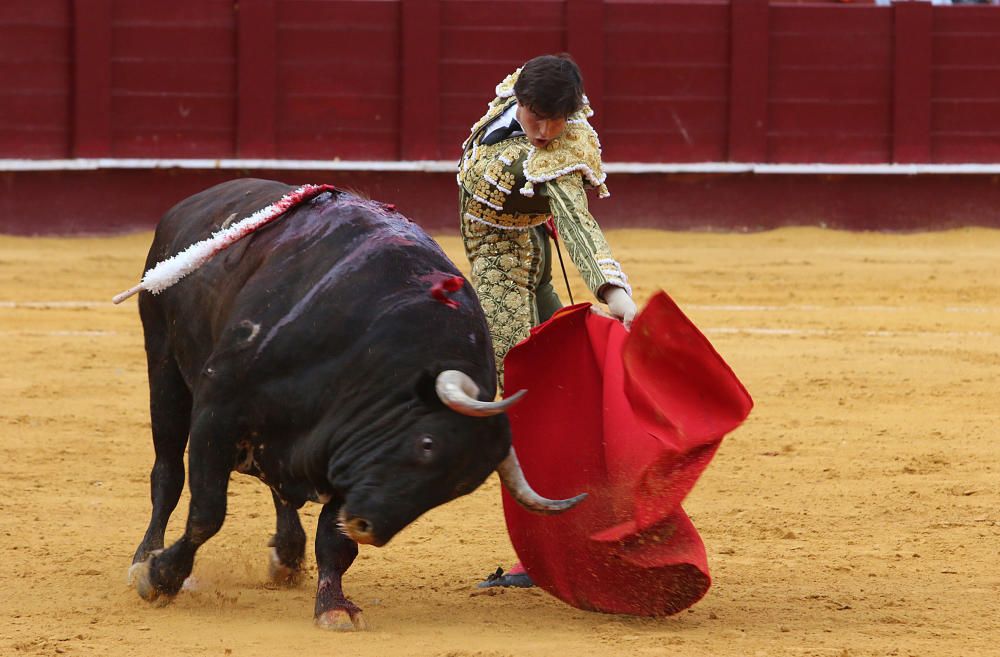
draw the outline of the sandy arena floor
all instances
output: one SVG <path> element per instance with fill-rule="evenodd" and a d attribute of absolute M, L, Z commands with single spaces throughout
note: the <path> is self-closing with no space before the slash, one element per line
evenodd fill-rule
<path fill-rule="evenodd" d="M 750 655 L 912 656 L 1000 655 L 1000 376 L 1000 231 L 972 230 L 912 235 L 850 234 L 813 229 L 788 229 L 751 235 L 621 231 L 608 236 L 643 300 L 660 287 L 667 290 L 713 342 L 753 394 L 757 406 L 746 424 L 728 438 L 685 505 L 706 543 L 715 583 L 705 599 L 689 611 L 665 620 L 610 616 L 575 610 L 534 589 L 478 594 L 472 587 L 481 576 L 514 558 L 505 533 L 495 477 L 472 495 L 428 513 L 383 549 L 365 548 L 346 578 L 347 591 L 365 611 L 373 631 L 352 636 L 323 632 L 311 626 L 315 579 L 310 547 L 310 576 L 298 590 L 280 590 L 263 585 L 273 517 L 269 493 L 258 481 L 234 474 L 228 524 L 197 556 L 197 590 L 184 592 L 168 608 L 151 608 L 126 586 L 126 568 L 148 520 L 148 473 L 152 460 L 141 330 L 134 302 L 112 307 L 109 297 L 137 281 L 151 234 L 99 239 L 0 239 L 0 542 L 5 565 L 0 572 L 0 656 L 35 655 L 404 656 L 468 657 L 629 655 L 738 656 Z M 178 536 L 186 515 L 186 493 L 168 531 L 168 543 Z M 455 260 L 464 263 L 456 237 L 441 240 Z M 311 538 L 319 506 L 303 512 Z M 587 298 L 578 280 L 575 295 Z"/>

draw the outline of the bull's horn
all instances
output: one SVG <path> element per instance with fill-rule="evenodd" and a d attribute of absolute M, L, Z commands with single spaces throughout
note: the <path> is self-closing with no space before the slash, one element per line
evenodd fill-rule
<path fill-rule="evenodd" d="M 485 417 L 499 414 L 505 411 L 519 400 L 527 392 L 523 390 L 503 400 L 496 402 L 487 402 L 478 400 L 479 388 L 469 375 L 457 370 L 444 370 L 436 377 L 436 392 L 441 401 L 449 408 L 461 414 L 476 417 Z"/>
<path fill-rule="evenodd" d="M 507 456 L 496 469 L 503 484 L 514 499 L 522 506 L 528 510 L 540 514 L 551 515 L 563 512 L 573 507 L 587 497 L 586 492 L 568 499 L 560 500 L 555 500 L 544 498 L 534 491 L 528 483 L 520 466 L 515 450 L 512 445 Z"/>

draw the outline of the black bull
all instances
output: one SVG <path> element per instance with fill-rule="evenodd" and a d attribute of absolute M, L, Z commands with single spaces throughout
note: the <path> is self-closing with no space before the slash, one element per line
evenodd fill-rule
<path fill-rule="evenodd" d="M 151 474 L 152 513 L 149 527 L 135 554 L 130 574 L 142 598 L 170 600 L 192 571 L 196 549 L 220 530 L 225 518 L 228 480 L 233 469 L 256 476 L 271 487 L 277 517 L 269 570 L 274 581 L 295 581 L 304 557 L 306 538 L 297 511 L 307 500 L 323 503 L 314 543 L 319 577 L 315 614 L 319 625 L 348 629 L 365 625 L 357 607 L 342 593 L 341 578 L 357 555 L 357 542 L 382 545 L 427 510 L 474 490 L 496 469 L 513 495 L 532 509 L 550 513 L 570 507 L 576 500 L 554 501 L 538 497 L 523 480 L 511 444 L 505 402 L 495 402 L 495 365 L 485 318 L 474 292 L 434 241 L 390 207 L 340 192 L 322 194 L 214 257 L 188 277 L 158 295 L 142 292 L 138 304 L 145 335 L 155 461 Z M 214 233 L 231 215 L 246 216 L 291 192 L 292 187 L 271 181 L 237 180 L 212 188 L 180 202 L 159 222 L 146 264 L 148 268 Z M 182 454 L 189 444 L 190 508 L 183 537 L 163 551 L 165 526 L 179 499 L 185 476 Z"/>

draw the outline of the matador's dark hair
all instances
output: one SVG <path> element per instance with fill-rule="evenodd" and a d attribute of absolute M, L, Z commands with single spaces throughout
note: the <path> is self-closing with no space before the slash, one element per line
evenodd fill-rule
<path fill-rule="evenodd" d="M 524 64 L 514 87 L 514 92 L 520 104 L 544 118 L 559 118 L 566 117 L 581 109 L 583 105 L 583 79 L 579 68 L 570 55 L 563 53 L 556 55 L 545 55 L 533 58 Z"/>

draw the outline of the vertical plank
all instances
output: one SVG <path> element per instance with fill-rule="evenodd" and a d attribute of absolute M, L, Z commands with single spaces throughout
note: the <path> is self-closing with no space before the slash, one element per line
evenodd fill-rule
<path fill-rule="evenodd" d="M 401 0 L 400 27 L 401 48 L 400 77 L 401 82 L 399 122 L 399 157 L 403 160 L 426 160 L 439 159 L 442 152 L 438 128 L 441 116 L 440 99 L 441 6 L 439 0 Z"/>
<path fill-rule="evenodd" d="M 277 33 L 275 0 L 240 0 L 238 5 L 237 38 L 237 123 L 236 150 L 239 157 L 271 158 L 276 156 L 276 93 L 277 71 L 276 33 Z"/>
<path fill-rule="evenodd" d="M 899 163 L 929 162 L 931 157 L 930 138 L 931 113 L 932 5 L 925 2 L 898 2 L 893 4 L 894 18 L 893 138 L 893 161 Z"/>
<path fill-rule="evenodd" d="M 586 94 L 595 113 L 590 122 L 599 130 L 602 115 L 604 92 L 605 37 L 604 30 L 604 0 L 566 0 L 567 49 L 579 66 L 584 78 Z"/>
<path fill-rule="evenodd" d="M 767 160 L 767 119 L 769 44 L 769 15 L 768 0 L 741 0 L 730 3 L 730 45 L 729 160 L 744 162 L 762 162 Z"/>
<path fill-rule="evenodd" d="M 111 102 L 112 0 L 73 0 L 72 6 L 73 36 L 73 141 L 72 152 L 75 157 L 104 157 L 110 155 L 111 143 Z"/>

